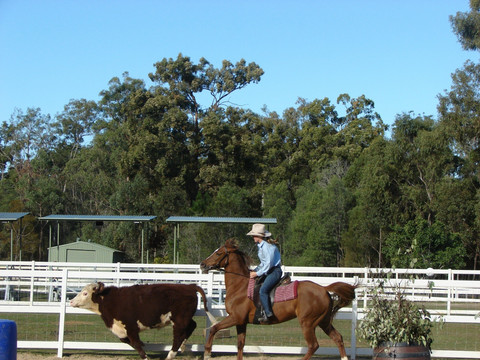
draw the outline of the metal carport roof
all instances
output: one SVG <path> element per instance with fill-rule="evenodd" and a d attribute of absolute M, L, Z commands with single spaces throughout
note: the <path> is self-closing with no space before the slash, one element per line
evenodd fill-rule
<path fill-rule="evenodd" d="M 181 223 L 181 222 L 196 223 L 238 223 L 253 224 L 257 223 L 270 224 L 277 224 L 277 218 L 257 218 L 235 217 L 201 217 L 179 216 L 172 216 L 168 218 L 167 217 L 166 222 Z"/>
<path fill-rule="evenodd" d="M 9 222 L 16 221 L 21 219 L 25 216 L 29 214 L 29 212 L 0 212 L 0 222 Z"/>
<path fill-rule="evenodd" d="M 29 214 L 29 212 L 0 212 L 0 222 L 5 223 L 9 223 L 20 220 L 21 223 L 22 218 Z M 13 225 L 11 228 L 11 246 L 10 257 L 10 261 L 13 261 Z M 21 241 L 20 242 L 20 261 L 21 259 Z M 20 234 L 20 238 L 21 240 L 21 235 Z M 21 229 L 21 224 L 20 227 Z"/>
<path fill-rule="evenodd" d="M 147 223 L 153 220 L 157 217 L 155 216 L 148 216 L 126 215 L 63 215 L 54 214 L 38 218 L 39 220 L 48 221 L 53 221 L 57 222 L 58 234 L 60 233 L 59 228 L 60 227 L 59 222 L 62 221 L 93 221 L 97 222 L 110 221 L 127 221 L 137 223 Z M 142 227 L 142 235 L 141 258 L 141 262 L 144 263 L 144 228 Z M 51 248 L 51 232 L 52 234 L 50 223 L 49 246 Z M 58 239 L 57 246 L 59 246 L 60 241 Z"/>
<path fill-rule="evenodd" d="M 157 216 L 136 216 L 108 215 L 59 215 L 54 214 L 38 218 L 39 220 L 54 221 L 124 221 L 143 222 L 147 222 L 155 219 Z"/>

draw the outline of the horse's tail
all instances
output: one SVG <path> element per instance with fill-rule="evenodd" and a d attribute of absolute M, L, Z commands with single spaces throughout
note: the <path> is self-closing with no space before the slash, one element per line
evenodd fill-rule
<path fill-rule="evenodd" d="M 339 309 L 346 306 L 350 304 L 355 297 L 355 290 L 359 285 L 352 285 L 342 282 L 335 282 L 325 287 L 326 290 L 335 294 L 339 297 L 338 301 L 335 301 L 332 311 L 332 319 Z"/>
<path fill-rule="evenodd" d="M 218 322 L 214 316 L 209 312 L 207 304 L 206 296 L 204 290 L 200 286 L 196 285 L 196 291 L 199 292 L 202 297 L 202 298 L 204 305 L 204 309 L 212 325 L 214 325 Z"/>

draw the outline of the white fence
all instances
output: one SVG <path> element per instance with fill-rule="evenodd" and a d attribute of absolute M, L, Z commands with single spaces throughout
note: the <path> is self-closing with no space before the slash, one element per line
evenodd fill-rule
<path fill-rule="evenodd" d="M 226 315 L 223 302 L 225 289 L 223 273 L 213 272 L 201 275 L 198 265 L 93 264 L 70 263 L 0 262 L 0 313 L 54 314 L 58 314 L 58 339 L 54 341 L 18 340 L 18 349 L 57 349 L 57 357 L 62 357 L 64 350 L 82 349 L 99 350 L 132 350 L 131 347 L 118 341 L 112 336 L 112 342 L 99 342 L 65 341 L 65 314 L 94 314 L 84 310 L 70 307 L 68 301 L 87 283 L 102 281 L 107 285 L 125 286 L 134 284 L 159 282 L 196 283 L 205 290 L 212 313 L 217 317 Z M 353 360 L 358 356 L 370 356 L 373 350 L 356 346 L 355 328 L 357 321 L 362 319 L 363 311 L 367 304 L 368 288 L 375 285 L 375 279 L 384 276 L 386 272 L 390 272 L 394 283 L 401 284 L 410 299 L 435 304 L 435 309 L 429 311 L 435 316 L 441 316 L 447 322 L 479 325 L 476 332 L 480 334 L 480 271 L 389 269 L 340 268 L 284 267 L 284 272 L 289 272 L 293 280 L 310 280 L 324 286 L 336 281 L 361 284 L 357 291 L 357 298 L 351 306 L 340 310 L 336 318 L 351 320 L 351 345 L 347 352 Z M 306 347 L 280 346 L 248 346 L 248 338 L 245 353 L 302 354 L 306 352 Z M 480 358 L 480 351 L 438 350 L 433 349 L 432 358 Z M 213 352 L 236 353 L 236 345 L 214 345 Z M 332 347 L 319 347 L 318 355 L 338 355 L 338 348 Z M 168 351 L 171 345 L 147 344 L 146 351 Z M 194 344 L 186 347 L 191 351 L 203 352 L 203 344 Z M 197 315 L 205 315 L 200 300 Z M 454 306 L 461 303 L 467 306 Z"/>

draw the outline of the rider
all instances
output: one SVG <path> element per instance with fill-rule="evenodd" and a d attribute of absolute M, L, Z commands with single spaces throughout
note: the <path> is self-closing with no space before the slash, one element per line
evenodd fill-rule
<path fill-rule="evenodd" d="M 267 275 L 260 289 L 260 299 L 265 313 L 263 317 L 259 319 L 259 323 L 270 323 L 274 317 L 269 299 L 269 293 L 281 278 L 282 274 L 281 263 L 281 257 L 278 248 L 274 245 L 274 241 L 268 241 L 271 236 L 270 232 L 266 231 L 264 224 L 253 224 L 251 231 L 246 235 L 252 236 L 258 247 L 258 255 L 260 263 L 254 270 L 250 272 L 250 278 L 254 278 L 258 276 Z"/>

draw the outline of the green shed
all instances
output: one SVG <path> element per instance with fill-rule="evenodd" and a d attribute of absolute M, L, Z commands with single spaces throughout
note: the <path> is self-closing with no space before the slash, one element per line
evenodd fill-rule
<path fill-rule="evenodd" d="M 48 248 L 48 257 L 49 261 L 66 262 L 78 262 L 101 263 L 113 263 L 122 262 L 124 259 L 124 253 L 120 251 L 101 245 L 95 243 L 81 241 Z"/>

